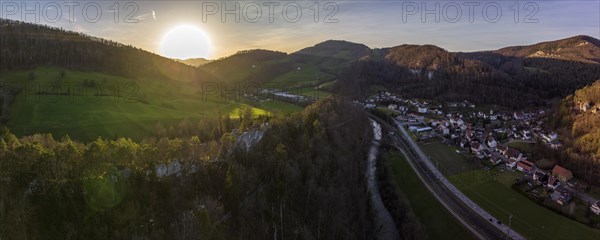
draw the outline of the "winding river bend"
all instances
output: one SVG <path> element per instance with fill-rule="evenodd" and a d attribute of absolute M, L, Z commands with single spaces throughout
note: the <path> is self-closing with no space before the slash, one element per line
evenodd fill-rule
<path fill-rule="evenodd" d="M 377 233 L 377 239 L 384 240 L 392 240 L 401 239 L 392 217 L 385 207 L 382 200 L 377 186 L 376 169 L 376 163 L 378 151 L 382 134 L 381 126 L 376 122 L 370 119 L 373 130 L 374 137 L 371 143 L 371 146 L 369 150 L 367 162 L 367 178 L 368 190 L 370 194 L 370 198 L 375 217 L 374 221 L 375 229 Z"/>

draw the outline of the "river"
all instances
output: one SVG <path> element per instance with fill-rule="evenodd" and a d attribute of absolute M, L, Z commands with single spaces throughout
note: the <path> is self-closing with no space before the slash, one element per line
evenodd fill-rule
<path fill-rule="evenodd" d="M 384 205 L 377 186 L 377 157 L 381 138 L 382 140 L 382 132 L 381 127 L 377 122 L 370 120 L 372 125 L 374 138 L 372 140 L 368 155 L 366 172 L 367 176 L 368 190 L 370 194 L 372 209 L 374 211 L 375 219 L 375 230 L 377 235 L 377 239 L 384 240 L 396 240 L 401 238 L 392 217 Z"/>

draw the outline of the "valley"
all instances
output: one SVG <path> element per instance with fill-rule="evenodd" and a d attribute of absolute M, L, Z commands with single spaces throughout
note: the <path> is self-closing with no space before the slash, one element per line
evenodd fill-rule
<path fill-rule="evenodd" d="M 455 52 L 430 44 L 408 44 L 399 39 L 395 45 L 377 48 L 343 40 L 325 40 L 288 52 L 256 48 L 213 59 L 205 58 L 173 59 L 129 45 L 62 28 L 0 18 L 0 239 L 407 239 L 600 239 L 600 73 L 600 40 L 585 35 L 484 51 Z"/>

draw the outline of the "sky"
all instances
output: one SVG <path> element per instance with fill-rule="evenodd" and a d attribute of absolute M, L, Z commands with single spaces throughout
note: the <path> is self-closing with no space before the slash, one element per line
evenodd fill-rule
<path fill-rule="evenodd" d="M 600 39 L 600 0 L 572 1 L 527 1 L 511 0 L 489 1 L 287 1 L 163 1 L 13 1 L 1 0 L 0 5 L 0 17 L 48 25 L 133 45 L 151 52 L 172 57 L 165 53 L 166 45 L 183 49 L 190 49 L 185 57 L 200 57 L 215 59 L 227 56 L 241 50 L 254 49 L 265 49 L 281 51 L 290 53 L 329 39 L 345 40 L 364 44 L 372 48 L 392 47 L 402 44 L 433 44 L 451 51 L 472 51 L 496 49 L 507 46 L 532 44 L 537 42 L 560 39 L 576 35 L 588 35 Z M 195 39 L 166 35 L 182 25 L 200 30 L 207 39 Z M 171 40 L 163 44 L 163 38 Z M 188 44 L 197 44 L 192 48 Z M 196 52 L 191 50 L 201 48 Z"/>

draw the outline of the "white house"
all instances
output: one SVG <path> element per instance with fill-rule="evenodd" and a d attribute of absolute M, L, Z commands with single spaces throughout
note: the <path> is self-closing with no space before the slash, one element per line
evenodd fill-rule
<path fill-rule="evenodd" d="M 450 123 L 452 124 L 456 124 L 457 126 L 461 126 L 465 123 L 464 122 L 461 118 L 457 117 L 452 117 L 454 118 L 450 118 Z"/>
<path fill-rule="evenodd" d="M 505 163 L 508 168 L 511 169 L 515 167 L 517 163 L 517 161 L 512 159 L 506 159 L 506 163 Z"/>
<path fill-rule="evenodd" d="M 597 201 L 591 205 L 590 209 L 594 214 L 599 215 L 600 215 L 600 201 Z"/>
<path fill-rule="evenodd" d="M 556 140 L 555 140 L 551 142 L 550 141 L 549 146 L 554 149 L 558 149 L 558 148 L 562 147 L 562 143 L 560 141 Z"/>
<path fill-rule="evenodd" d="M 497 145 L 497 141 L 495 139 L 491 138 L 491 140 L 488 140 L 487 143 L 488 147 L 493 148 L 495 148 Z"/>
<path fill-rule="evenodd" d="M 418 108 L 418 112 L 421 113 L 427 113 L 428 110 L 427 107 L 423 106 L 424 105 L 419 105 Z"/>
<path fill-rule="evenodd" d="M 443 125 L 439 125 L 437 128 L 438 131 L 442 133 L 442 135 L 449 135 L 450 133 L 449 127 L 448 129 L 447 127 Z"/>
<path fill-rule="evenodd" d="M 549 143 L 557 139 L 558 138 L 558 134 L 557 134 L 553 132 L 554 133 L 546 134 L 542 134 L 542 138 L 547 142 Z"/>
<path fill-rule="evenodd" d="M 524 113 L 522 112 L 514 112 L 513 117 L 516 120 L 520 120 L 524 118 Z"/>

